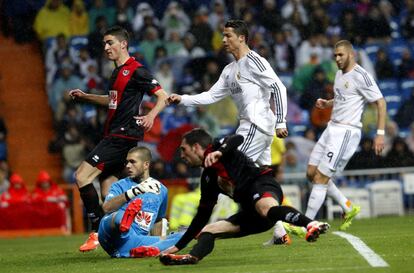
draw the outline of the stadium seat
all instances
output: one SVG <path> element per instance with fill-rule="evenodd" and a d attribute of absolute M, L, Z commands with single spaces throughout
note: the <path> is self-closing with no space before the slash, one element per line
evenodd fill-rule
<path fill-rule="evenodd" d="M 414 79 L 404 79 L 402 80 L 400 85 L 402 100 L 408 99 L 411 95 L 412 91 L 414 88 Z"/>
<path fill-rule="evenodd" d="M 390 117 L 393 118 L 397 112 L 400 106 L 401 102 L 401 93 L 399 87 L 398 81 L 396 80 L 383 80 L 378 82 L 379 87 L 387 103 L 387 111 Z"/>
<path fill-rule="evenodd" d="M 348 187 L 341 187 L 340 190 L 347 198 L 349 198 L 352 203 L 356 205 L 361 206 L 361 211 L 356 217 L 356 219 L 363 218 L 371 218 L 370 197 L 369 192 L 367 189 Z M 327 209 L 327 220 L 333 220 L 335 215 L 342 215 L 343 210 L 337 203 L 332 200 L 332 198 L 328 197 L 326 205 Z"/>
<path fill-rule="evenodd" d="M 402 54 L 405 49 L 409 49 L 409 47 L 406 42 L 399 40 L 393 40 L 388 46 L 388 52 L 390 60 L 393 62 L 394 66 L 398 66 L 401 62 L 402 56 Z"/>
<path fill-rule="evenodd" d="M 379 43 L 371 43 L 364 46 L 365 51 L 370 59 L 375 65 L 376 61 L 376 56 L 377 52 L 380 48 L 384 48 L 385 46 L 385 44 Z"/>
<path fill-rule="evenodd" d="M 283 194 L 288 198 L 294 208 L 298 209 L 300 211 L 302 210 L 302 206 L 301 193 L 300 187 L 297 185 L 281 185 L 282 187 Z"/>
<path fill-rule="evenodd" d="M 403 200 L 402 187 L 400 181 L 396 180 L 385 180 L 381 181 L 377 181 L 368 185 L 367 187 L 370 193 L 370 199 L 372 214 L 373 218 L 382 215 L 400 215 L 400 216 L 404 214 L 403 204 Z"/>

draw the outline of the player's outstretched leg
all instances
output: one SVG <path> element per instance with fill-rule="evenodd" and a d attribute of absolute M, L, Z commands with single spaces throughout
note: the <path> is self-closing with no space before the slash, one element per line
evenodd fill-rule
<path fill-rule="evenodd" d="M 158 247 L 150 246 L 139 246 L 141 247 L 137 247 L 130 250 L 130 256 L 134 258 L 155 257 L 158 256 L 160 253 L 160 249 L 159 251 Z"/>
<path fill-rule="evenodd" d="M 180 255 L 174 254 L 161 254 L 160 257 L 160 262 L 165 265 L 185 265 L 194 264 L 198 263 L 198 258 L 189 254 Z"/>
<path fill-rule="evenodd" d="M 344 220 L 342 224 L 340 225 L 339 229 L 342 231 L 344 231 L 349 228 L 349 227 L 352 223 L 352 220 L 360 213 L 361 207 L 359 206 L 353 205 L 351 211 L 348 212 L 344 214 Z"/>
<path fill-rule="evenodd" d="M 319 236 L 320 234 L 324 234 L 325 233 L 329 230 L 330 226 L 329 224 L 324 222 L 312 221 L 307 225 L 307 229 L 306 240 L 309 242 L 315 242 Z"/>
<path fill-rule="evenodd" d="M 132 224 L 135 217 L 141 209 L 142 204 L 142 200 L 138 198 L 137 198 L 130 203 L 126 209 L 121 221 L 119 228 L 120 232 L 127 232 L 130 228 Z"/>

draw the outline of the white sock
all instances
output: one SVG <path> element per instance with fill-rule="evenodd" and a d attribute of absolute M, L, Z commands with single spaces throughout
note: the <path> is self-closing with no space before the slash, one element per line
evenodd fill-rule
<path fill-rule="evenodd" d="M 328 183 L 328 187 L 327 192 L 328 196 L 329 196 L 339 204 L 344 211 L 346 213 L 350 211 L 351 211 L 351 203 L 343 194 L 337 187 L 331 178 Z"/>
<path fill-rule="evenodd" d="M 328 185 L 324 184 L 313 184 L 312 190 L 309 198 L 308 203 L 307 209 L 305 215 L 309 218 L 313 220 L 325 200 L 326 195 L 327 191 Z"/>
<path fill-rule="evenodd" d="M 284 227 L 283 228 L 283 224 L 281 220 L 277 221 L 274 227 L 274 231 L 273 233 L 275 238 L 280 238 L 287 234 L 287 233 Z"/>

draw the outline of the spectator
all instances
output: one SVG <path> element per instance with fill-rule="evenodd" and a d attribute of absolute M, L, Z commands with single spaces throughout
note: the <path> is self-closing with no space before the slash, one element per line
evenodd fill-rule
<path fill-rule="evenodd" d="M 91 34 L 97 30 L 97 26 L 96 22 L 97 22 L 99 17 L 103 18 L 107 21 L 107 25 L 110 26 L 114 25 L 116 16 L 115 13 L 115 9 L 112 7 L 106 7 L 105 5 L 105 1 L 103 0 L 95 0 L 93 1 L 93 5 L 89 10 L 89 30 Z"/>
<path fill-rule="evenodd" d="M 277 1 L 273 0 L 267 0 L 263 1 L 263 9 L 260 16 L 259 20 L 261 21 L 261 25 L 265 27 L 268 32 L 272 32 L 277 30 L 281 28 L 282 24 L 282 19 L 279 11 L 277 8 Z"/>
<path fill-rule="evenodd" d="M 70 64 L 64 63 L 61 67 L 59 76 L 56 80 L 52 85 L 49 93 L 48 91 L 49 100 L 49 104 L 54 112 L 56 112 L 58 104 L 62 99 L 64 92 L 74 89 L 78 88 L 85 89 L 84 85 L 79 77 L 73 74 L 73 66 Z"/>
<path fill-rule="evenodd" d="M 382 156 L 384 156 L 391 150 L 395 137 L 396 139 L 399 135 L 399 128 L 398 124 L 395 121 L 389 120 L 386 123 L 385 130 L 384 143 L 384 147 L 383 151 Z"/>
<path fill-rule="evenodd" d="M 208 112 L 206 107 L 204 106 L 196 106 L 196 108 L 195 112 L 191 117 L 191 123 L 198 126 L 198 127 L 203 128 L 207 131 L 210 132 L 213 137 L 219 137 L 220 132 L 220 128 L 218 122 L 213 115 L 212 116 L 210 112 Z"/>
<path fill-rule="evenodd" d="M 182 42 L 181 39 L 180 35 L 178 31 L 171 31 L 169 35 L 164 43 L 165 48 L 166 47 L 168 54 L 168 56 L 176 56 L 179 51 L 184 47 Z"/>
<path fill-rule="evenodd" d="M 381 12 L 378 7 L 373 5 L 370 8 L 367 16 L 362 17 L 361 28 L 362 40 L 369 42 L 385 42 L 390 40 L 391 30 L 390 26 L 385 17 Z"/>
<path fill-rule="evenodd" d="M 104 50 L 104 48 L 102 42 L 103 38 L 103 34 L 108 27 L 108 19 L 103 16 L 98 16 L 95 20 L 95 25 L 94 30 L 89 33 L 88 38 L 88 49 L 91 57 L 97 59 L 100 67 L 101 67 L 101 61 Z M 103 0 L 99 0 L 97 1 L 101 1 Z"/>
<path fill-rule="evenodd" d="M 398 76 L 400 79 L 405 78 L 407 78 L 414 79 L 414 60 L 411 53 L 410 49 L 404 47 L 401 58 L 401 62 L 398 66 L 397 68 L 398 72 Z"/>
<path fill-rule="evenodd" d="M 219 27 L 222 22 L 225 22 L 229 20 L 229 16 L 226 10 L 226 6 L 223 0 L 213 0 L 215 1 L 211 1 L 212 5 L 212 12 L 209 13 L 207 9 L 206 8 L 208 18 L 208 22 L 210 26 L 211 29 L 217 29 L 217 27 Z"/>
<path fill-rule="evenodd" d="M 409 167 L 414 166 L 414 155 L 409 149 L 403 138 L 399 137 L 396 137 L 393 142 L 392 148 L 391 149 L 386 155 L 384 159 L 384 167 L 390 168 L 391 167 Z"/>
<path fill-rule="evenodd" d="M 44 201 L 49 202 L 58 203 L 66 207 L 67 203 L 67 197 L 63 190 L 53 181 L 47 171 L 43 170 L 39 172 L 36 182 L 36 186 L 32 194 L 32 201 Z"/>
<path fill-rule="evenodd" d="M 288 43 L 285 32 L 281 31 L 277 31 L 273 33 L 274 41 L 273 47 L 274 55 L 274 60 L 276 72 L 292 72 L 295 67 L 295 50 L 292 45 Z"/>
<path fill-rule="evenodd" d="M 80 77 L 84 79 L 84 78 L 89 76 L 89 67 L 92 66 L 97 67 L 97 63 L 96 60 L 92 59 L 89 54 L 87 47 L 84 47 L 79 50 L 79 57 L 75 60 L 74 65 L 75 63 L 75 70 Z"/>
<path fill-rule="evenodd" d="M 395 76 L 394 73 L 394 67 L 385 49 L 382 48 L 377 51 L 376 56 L 375 70 L 378 78 L 380 80 L 392 78 Z"/>
<path fill-rule="evenodd" d="M 162 129 L 163 127 L 162 122 L 159 116 L 157 116 L 154 120 L 154 122 L 152 128 L 144 134 L 144 136 L 142 146 L 144 146 L 148 148 L 151 152 L 153 158 L 155 159 L 159 158 L 159 155 L 156 148 L 161 139 L 162 133 Z M 141 115 L 146 115 L 155 107 L 155 103 L 154 103 L 147 101 L 142 103 L 142 110 Z M 164 85 L 160 85 L 163 86 L 164 89 Z"/>
<path fill-rule="evenodd" d="M 30 195 L 28 191 L 25 183 L 21 176 L 15 173 L 10 176 L 9 180 L 10 184 L 8 190 L 0 195 L 0 202 L 1 206 L 6 206 L 18 203 L 25 202 L 30 202 Z"/>
<path fill-rule="evenodd" d="M 347 165 L 346 169 L 352 170 L 359 169 L 370 169 L 377 168 L 381 167 L 382 161 L 382 160 L 381 156 L 376 155 L 374 150 L 372 149 L 373 145 L 373 141 L 370 137 L 365 137 L 361 139 L 360 146 L 360 150 L 355 153 L 351 158 L 348 164 Z"/>
<path fill-rule="evenodd" d="M 177 53 L 177 56 L 183 57 L 196 58 L 204 57 L 206 54 L 205 50 L 200 47 L 195 46 L 196 40 L 194 36 L 194 35 L 190 33 L 186 33 L 183 39 L 183 43 L 184 47 L 180 49 Z"/>
<path fill-rule="evenodd" d="M 4 160 L 0 160 L 0 196 L 9 189 L 10 184 L 8 178 L 8 166 L 6 161 Z"/>
<path fill-rule="evenodd" d="M 84 4 L 82 0 L 74 0 L 71 11 L 69 21 L 69 28 L 70 36 L 84 36 L 88 35 L 89 31 L 89 20 L 88 13 L 85 8 Z"/>
<path fill-rule="evenodd" d="M 271 164 L 270 168 L 273 170 L 275 179 L 280 182 L 282 179 L 283 168 L 281 166 L 283 162 L 283 157 L 286 151 L 286 147 L 282 138 L 278 138 L 275 134 L 273 138 L 270 148 L 271 152 Z"/>
<path fill-rule="evenodd" d="M 171 64 L 167 61 L 162 61 L 159 66 L 158 70 L 155 74 L 155 78 L 159 81 L 160 85 L 163 86 L 163 87 L 167 94 L 171 94 L 174 89 L 174 76 L 172 71 Z"/>
<path fill-rule="evenodd" d="M 195 47 L 200 47 L 206 52 L 212 51 L 212 47 L 213 29 L 209 23 L 208 11 L 205 7 L 201 7 L 196 13 L 193 19 L 192 25 L 189 30 L 190 33 L 194 35 L 194 43 Z M 214 14 L 210 14 L 211 17 Z"/>
<path fill-rule="evenodd" d="M 34 27 L 38 37 L 42 42 L 45 42 L 47 38 L 55 37 L 62 32 L 67 37 L 70 35 L 69 26 L 70 11 L 62 2 L 62 0 L 47 0 L 45 4 L 39 11 L 35 18 Z M 53 22 L 52 24 L 49 22 Z"/>
<path fill-rule="evenodd" d="M 180 35 L 180 37 L 184 36 L 184 35 L 188 30 L 190 26 L 191 22 L 189 18 L 179 4 L 175 1 L 171 1 L 168 6 L 162 18 L 161 25 L 165 31 L 164 36 L 169 38 L 172 31 L 177 31 Z"/>
<path fill-rule="evenodd" d="M 140 32 L 143 28 L 145 25 L 145 18 L 152 18 L 152 22 L 157 28 L 160 24 L 159 19 L 154 16 L 154 12 L 151 6 L 146 2 L 142 2 L 137 5 L 136 12 L 134 17 L 132 26 L 134 33 Z"/>
<path fill-rule="evenodd" d="M 365 135 L 371 136 L 375 134 L 377 126 L 377 120 L 376 122 L 377 113 L 377 109 L 374 104 L 368 103 L 362 115 L 362 130 Z M 386 118 L 386 125 L 390 120 L 389 115 L 387 113 Z"/>
<path fill-rule="evenodd" d="M 72 59 L 73 53 L 69 46 L 67 38 L 62 32 L 56 36 L 55 41 L 57 41 L 47 48 L 46 53 L 45 61 L 46 71 L 46 80 L 47 86 L 51 86 L 51 85 L 58 75 L 57 74 L 59 65 L 67 61 Z"/>
<path fill-rule="evenodd" d="M 64 135 L 64 143 L 62 147 L 63 168 L 63 172 L 62 176 L 64 180 L 70 183 L 75 183 L 75 172 L 78 167 L 81 164 L 87 153 L 85 148 L 86 148 L 85 142 L 82 137 L 76 124 L 69 124 L 67 130 Z"/>
<path fill-rule="evenodd" d="M 155 49 L 160 46 L 162 46 L 162 42 L 159 38 L 159 34 L 156 28 L 152 27 L 148 27 L 145 33 L 144 39 L 141 41 L 140 46 L 141 50 L 146 62 L 152 67 L 155 63 Z"/>
<path fill-rule="evenodd" d="M 414 117 L 413 113 L 414 105 L 414 87 L 411 92 L 411 93 L 410 97 L 405 100 L 404 101 L 400 106 L 394 118 L 394 119 L 398 124 L 401 128 L 408 128 L 413 121 L 414 123 Z"/>
<path fill-rule="evenodd" d="M 151 177 L 158 180 L 164 179 L 168 179 L 172 177 L 172 174 L 169 172 L 168 171 L 164 160 L 160 159 L 155 159 L 153 163 L 150 165 L 150 169 Z"/>
<path fill-rule="evenodd" d="M 130 33 L 134 32 L 133 31 L 131 22 L 133 22 L 134 14 L 134 13 L 133 9 L 129 6 L 129 0 L 116 0 L 115 19 L 115 24 L 125 29 Z"/>

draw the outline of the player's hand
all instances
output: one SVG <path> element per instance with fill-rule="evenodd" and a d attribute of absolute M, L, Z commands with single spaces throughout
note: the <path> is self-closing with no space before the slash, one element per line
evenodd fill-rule
<path fill-rule="evenodd" d="M 154 122 L 154 117 L 147 115 L 143 116 L 134 116 L 134 119 L 136 119 L 136 123 L 140 126 L 142 126 L 146 132 L 150 131 L 153 126 Z"/>
<path fill-rule="evenodd" d="M 318 99 L 317 100 L 315 104 L 316 107 L 320 109 L 324 109 L 329 107 L 329 101 L 325 99 L 320 98 Z"/>
<path fill-rule="evenodd" d="M 166 99 L 165 103 L 166 105 L 175 104 L 179 104 L 181 101 L 181 96 L 177 94 L 172 94 Z"/>
<path fill-rule="evenodd" d="M 280 128 L 276 129 L 276 136 L 279 138 L 286 138 L 288 135 L 288 129 L 286 128 Z"/>
<path fill-rule="evenodd" d="M 213 152 L 208 154 L 205 159 L 204 163 L 205 167 L 209 167 L 213 165 L 215 163 L 221 158 L 222 154 L 223 153 L 219 151 L 215 151 Z"/>
<path fill-rule="evenodd" d="M 377 155 L 381 155 L 382 152 L 384 148 L 384 136 L 382 135 L 376 135 L 376 137 L 374 139 L 373 147 L 376 154 Z"/>
<path fill-rule="evenodd" d="M 164 254 L 172 254 L 178 252 L 179 250 L 177 247 L 173 246 L 169 248 L 168 248 L 160 253 L 161 255 Z"/>
<path fill-rule="evenodd" d="M 77 99 L 81 99 L 87 96 L 87 94 L 81 90 L 79 89 L 74 89 L 69 91 L 69 95 L 73 100 Z"/>
<path fill-rule="evenodd" d="M 128 201 L 140 194 L 146 193 L 150 193 L 159 194 L 161 189 L 160 182 L 154 179 L 150 178 L 148 178 L 140 183 L 134 187 L 133 187 L 125 192 L 125 196 Z"/>

